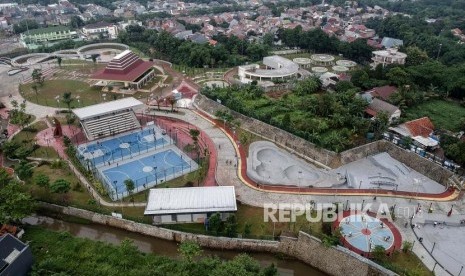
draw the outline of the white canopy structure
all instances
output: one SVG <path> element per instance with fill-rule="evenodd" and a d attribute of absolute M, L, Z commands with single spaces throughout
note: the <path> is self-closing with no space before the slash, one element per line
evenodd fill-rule
<path fill-rule="evenodd" d="M 182 214 L 195 213 L 236 212 L 237 210 L 236 199 L 234 186 L 213 186 L 211 187 L 200 187 L 178 188 L 151 189 L 144 215 Z"/>
<path fill-rule="evenodd" d="M 109 113 L 127 109 L 134 109 L 143 106 L 142 102 L 132 97 L 128 97 L 130 98 L 125 98 L 113 101 L 103 103 L 89 106 L 81 108 L 73 109 L 73 113 L 81 120 L 84 120 L 98 116 L 104 115 Z"/>

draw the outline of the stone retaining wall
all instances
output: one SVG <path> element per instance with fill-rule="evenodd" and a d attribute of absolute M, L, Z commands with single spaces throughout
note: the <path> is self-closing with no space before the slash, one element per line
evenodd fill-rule
<path fill-rule="evenodd" d="M 186 240 L 192 240 L 197 242 L 203 247 L 221 250 L 231 250 L 251 252 L 281 253 L 295 258 L 330 275 L 344 275 L 349 276 L 372 275 L 396 275 L 395 273 L 380 266 L 371 261 L 360 256 L 341 247 L 327 247 L 322 244 L 321 241 L 303 232 L 299 232 L 298 238 L 281 238 L 281 241 L 273 241 L 217 237 L 187 233 L 135 222 L 89 211 L 72 207 L 67 207 L 46 203 L 41 203 L 40 206 L 47 210 L 89 220 L 97 224 L 105 225 L 170 241 L 179 242 Z"/>
<path fill-rule="evenodd" d="M 228 109 L 234 117 L 241 122 L 241 127 L 248 131 L 264 138 L 269 139 L 310 161 L 323 167 L 330 168 L 337 168 L 348 163 L 358 160 L 367 156 L 383 152 L 387 152 L 395 159 L 405 164 L 411 168 L 437 182 L 446 185 L 453 173 L 445 168 L 418 155 L 407 151 L 385 140 L 380 140 L 351 149 L 338 154 L 335 152 L 318 147 L 314 144 L 290 133 L 255 119 L 245 116 L 226 107 L 202 95 L 197 95 L 195 103 L 200 109 L 214 116 L 216 111 Z"/>

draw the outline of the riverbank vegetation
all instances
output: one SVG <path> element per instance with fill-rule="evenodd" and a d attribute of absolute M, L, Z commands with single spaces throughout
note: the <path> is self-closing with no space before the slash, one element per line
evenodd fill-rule
<path fill-rule="evenodd" d="M 125 240 L 118 246 L 111 245 L 106 243 L 87 239 L 74 237 L 67 232 L 55 232 L 32 226 L 27 228 L 24 240 L 29 241 L 35 260 L 31 275 L 112 275 L 197 275 L 201 276 L 210 275 L 215 276 L 226 275 L 257 276 L 255 275 L 270 276 L 277 275 L 277 269 L 272 265 L 262 268 L 257 261 L 247 255 L 242 254 L 229 261 L 222 260 L 213 256 L 203 256 L 200 248 L 197 244 L 192 242 L 182 243 L 179 247 L 181 258 L 171 259 L 167 257 L 143 253 L 137 249 L 130 240 Z"/>

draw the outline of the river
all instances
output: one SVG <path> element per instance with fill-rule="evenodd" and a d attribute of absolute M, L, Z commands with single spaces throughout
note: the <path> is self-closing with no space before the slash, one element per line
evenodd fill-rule
<path fill-rule="evenodd" d="M 47 229 L 58 231 L 66 231 L 77 237 L 86 238 L 97 241 L 107 242 L 113 244 L 118 245 L 126 238 L 132 240 L 134 244 L 141 252 L 148 253 L 152 253 L 174 258 L 178 258 L 177 243 L 148 236 L 112 227 L 96 224 L 81 224 L 63 221 L 41 216 L 35 216 L 24 219 L 24 222 L 31 225 L 39 225 Z M 259 261 L 261 265 L 266 266 L 274 263 L 277 267 L 279 275 L 286 276 L 322 276 L 326 274 L 297 260 L 284 260 L 277 258 L 272 254 L 264 253 L 249 253 L 249 255 Z M 203 248 L 203 255 L 215 255 L 224 259 L 231 259 L 239 253 L 238 251 L 228 251 L 214 250 Z"/>

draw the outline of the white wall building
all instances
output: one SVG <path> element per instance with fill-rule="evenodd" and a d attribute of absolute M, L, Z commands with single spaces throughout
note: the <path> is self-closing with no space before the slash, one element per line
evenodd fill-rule
<path fill-rule="evenodd" d="M 88 39 L 96 39 L 103 38 L 116 39 L 118 35 L 118 26 L 110 23 L 103 22 L 100 22 L 96 23 L 87 25 L 82 28 L 82 32 L 86 37 Z"/>
<path fill-rule="evenodd" d="M 384 67 L 387 65 L 393 64 L 397 64 L 404 65 L 407 57 L 407 54 L 400 52 L 395 48 L 390 48 L 385 50 L 373 51 L 372 53 L 373 55 L 372 59 L 373 63 L 373 67 L 375 67 L 380 64 Z"/>
<path fill-rule="evenodd" d="M 261 81 L 266 80 L 268 81 L 276 79 L 283 79 L 297 76 L 297 73 L 299 69 L 299 65 L 292 61 L 288 59 L 284 58 L 280 56 L 269 56 L 263 58 L 263 66 L 259 66 L 258 64 L 253 64 L 249 65 L 239 66 L 238 70 L 238 74 L 242 83 L 248 83 L 254 80 Z"/>

